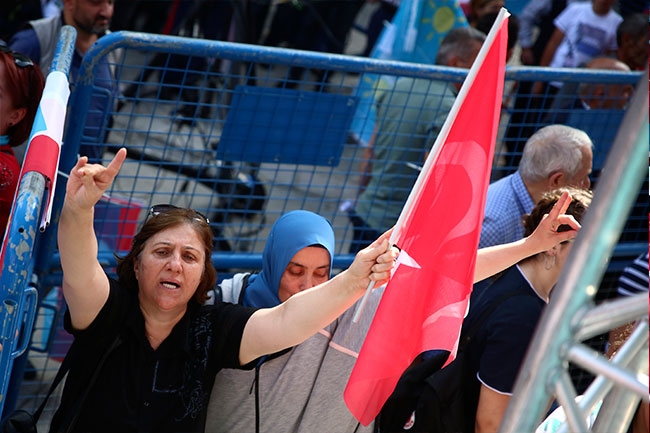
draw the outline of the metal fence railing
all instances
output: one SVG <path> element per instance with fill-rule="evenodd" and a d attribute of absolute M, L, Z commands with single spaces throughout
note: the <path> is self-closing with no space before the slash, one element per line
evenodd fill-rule
<path fill-rule="evenodd" d="M 32 273 L 39 235 L 48 219 L 48 199 L 51 195 L 58 162 L 58 150 L 61 144 L 66 107 L 69 94 L 68 78 L 76 37 L 76 29 L 65 25 L 61 31 L 53 62 L 47 78 L 37 115 L 43 121 L 35 123 L 32 129 L 17 191 L 2 246 L 2 271 L 0 275 L 0 293 L 2 297 L 0 347 L 0 413 L 5 409 L 13 409 L 27 359 L 26 351 L 30 346 L 38 302 L 43 293 L 38 291 L 39 284 Z M 44 158 L 45 154 L 53 158 Z"/>
<path fill-rule="evenodd" d="M 381 75 L 381 85 L 403 76 L 458 82 L 463 79 L 465 71 L 456 69 L 202 40 L 119 32 L 106 37 L 88 54 L 86 73 L 79 78 L 68 142 L 102 146 L 109 156 L 117 147 L 126 146 L 130 156 L 110 194 L 115 200 L 106 204 L 104 221 L 97 222 L 101 238 L 111 247 L 129 245 L 125 240 L 142 218 L 138 210 L 157 202 L 170 202 L 194 207 L 212 217 L 217 249 L 215 261 L 221 269 L 250 265 L 248 255 L 261 253 L 267 231 L 279 215 L 293 208 L 306 208 L 320 213 L 332 221 L 337 235 L 337 254 L 346 254 L 351 232 L 347 214 L 339 209 L 343 202 L 356 199 L 364 148 L 352 140 L 351 126 L 366 122 L 365 113 L 356 109 L 369 96 L 355 92 L 361 80 Z M 514 162 L 522 147 L 511 143 L 525 140 L 525 134 L 551 122 L 563 112 L 540 109 L 531 124 L 530 107 L 523 109 L 504 106 L 493 175 L 493 180 L 516 169 Z M 566 82 L 567 86 L 579 83 L 612 83 L 636 86 L 641 74 L 579 70 L 545 70 L 519 67 L 506 72 L 509 84 L 526 80 Z M 98 97 L 108 98 L 103 87 L 93 87 L 93 66 L 111 52 L 116 79 L 110 86 L 121 89 L 123 95 L 110 100 L 111 109 L 104 114 L 100 136 L 105 136 L 105 142 L 85 135 L 82 126 L 91 100 Z M 625 109 L 610 109 L 605 117 L 600 110 L 589 110 L 580 121 L 595 142 L 595 153 L 603 161 Z M 623 231 L 630 242 L 646 242 L 646 222 Z M 72 149 L 62 159 L 62 171 L 70 167 L 76 154 Z M 527 112 L 529 117 L 517 125 L 517 116 Z M 303 70 L 299 79 L 292 78 L 296 68 Z M 551 99 L 551 94 L 535 97 L 544 101 Z M 647 220 L 647 211 L 641 210 L 637 213 Z"/>

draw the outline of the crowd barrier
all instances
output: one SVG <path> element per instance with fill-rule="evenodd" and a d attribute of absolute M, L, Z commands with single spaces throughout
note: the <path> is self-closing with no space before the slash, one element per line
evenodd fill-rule
<path fill-rule="evenodd" d="M 49 224 L 50 220 L 57 168 L 63 133 L 66 109 L 69 94 L 68 75 L 70 70 L 76 37 L 75 28 L 67 26 L 62 29 L 55 51 L 51 68 L 48 74 L 36 117 L 30 134 L 28 146 L 23 163 L 18 186 L 3 240 L 1 254 L 0 294 L 2 298 L 0 309 L 0 373 L 0 415 L 14 408 L 29 352 L 37 348 L 31 344 L 33 335 L 42 331 L 34 326 L 40 295 L 38 282 L 33 270 L 40 236 Z M 53 315 L 57 312 L 50 310 Z"/>
<path fill-rule="evenodd" d="M 212 258 L 221 278 L 241 269 L 259 269 L 266 236 L 277 217 L 292 209 L 308 209 L 329 218 L 336 234 L 335 269 L 345 268 L 354 257 L 348 252 L 352 234 L 348 211 L 357 203 L 366 143 L 360 140 L 357 128 L 373 129 L 364 107 L 390 83 L 401 77 L 461 83 L 467 71 L 460 69 L 195 39 L 118 31 L 104 37 L 87 52 L 72 93 L 59 170 L 67 174 L 76 161 L 80 148 L 97 148 L 106 163 L 121 146 L 129 152 L 120 174 L 96 210 L 95 226 L 100 246 L 100 260 L 110 274 L 115 266 L 115 255 L 128 251 L 130 240 L 153 204 L 166 203 L 194 208 L 210 218 L 216 246 Z M 595 145 L 595 168 L 592 180 L 598 196 L 598 180 L 626 110 L 627 100 L 601 100 L 614 107 L 585 111 L 575 118 L 562 102 L 572 101 L 595 84 L 637 87 L 643 82 L 643 73 L 631 73 L 513 67 L 506 70 L 506 87 L 492 175 L 493 181 L 514 171 L 526 136 L 545 124 L 561 122 L 587 130 Z M 648 188 L 646 181 L 626 189 L 632 206 L 611 255 L 598 292 L 607 299 L 623 266 L 643 251 L 648 251 Z M 61 303 L 57 288 L 62 281 L 56 246 L 56 226 L 66 179 L 60 176 L 54 201 L 51 226 L 39 238 L 34 261 L 30 264 L 41 299 L 48 296 L 56 312 Z M 54 344 L 65 354 L 66 342 L 60 330 L 60 316 L 55 316 L 52 329 L 44 331 L 42 356 L 33 337 L 30 359 L 44 356 L 46 361 L 37 363 L 36 380 L 25 380 L 18 393 L 20 406 L 36 405 L 62 354 L 51 352 Z M 531 95 L 522 82 L 562 82 L 566 89 L 552 101 L 552 94 Z M 107 61 L 115 76 L 111 82 L 98 83 L 94 71 Z M 88 117 L 93 117 L 95 128 L 84 128 Z M 97 101 L 109 108 L 97 112 Z"/>

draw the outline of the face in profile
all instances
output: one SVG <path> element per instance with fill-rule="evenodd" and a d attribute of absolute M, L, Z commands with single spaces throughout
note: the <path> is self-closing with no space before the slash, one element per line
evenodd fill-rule
<path fill-rule="evenodd" d="M 589 176 L 592 171 L 592 167 L 593 153 L 591 149 L 587 147 L 582 147 L 581 150 L 582 156 L 580 168 L 577 172 L 576 175 L 569 179 L 568 180 L 567 185 L 583 189 L 589 189 L 591 185 Z M 566 186 L 565 184 L 560 186 Z"/>
<path fill-rule="evenodd" d="M 283 273 L 279 283 L 278 296 L 280 301 L 284 302 L 290 297 L 299 292 L 315 286 L 328 280 L 330 272 L 330 257 L 329 253 L 325 248 L 318 246 L 308 246 L 297 252 L 290 261 Z"/>

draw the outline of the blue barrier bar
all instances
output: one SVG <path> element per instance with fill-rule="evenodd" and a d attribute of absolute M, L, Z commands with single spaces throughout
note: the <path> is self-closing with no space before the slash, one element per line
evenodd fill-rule
<path fill-rule="evenodd" d="M 298 50 L 288 50 L 280 48 L 175 36 L 159 35 L 125 31 L 118 31 L 103 37 L 89 49 L 85 57 L 86 61 L 79 76 L 78 83 L 89 84 L 93 81 L 92 69 L 101 58 L 111 52 L 121 48 L 143 46 L 148 51 L 162 53 L 173 53 L 201 57 L 226 58 L 233 61 L 242 62 L 268 63 L 309 68 L 322 68 L 325 64 L 328 69 L 346 71 L 354 70 L 361 73 L 384 74 L 398 74 L 404 76 L 424 76 L 428 78 L 436 78 L 432 65 L 402 62 Z M 452 68 L 452 72 L 458 81 L 463 80 L 468 71 L 460 68 Z M 440 78 L 448 79 L 450 67 L 446 69 Z"/>
<path fill-rule="evenodd" d="M 37 173 L 31 172 L 24 175 L 14 205 L 14 219 L 10 222 L 3 259 L 2 273 L 0 282 L 3 295 L 2 322 L 2 349 L 1 354 L 2 366 L 10 366 L 12 360 L 24 353 L 30 336 L 36 307 L 34 287 L 28 287 L 32 263 L 31 259 L 38 231 L 36 225 L 39 219 L 42 206 L 42 193 L 45 189 L 45 180 Z M 8 376 L 4 374 L 2 386 L 4 390 L 8 380 Z M 29 302 L 24 302 L 27 297 Z"/>
<path fill-rule="evenodd" d="M 467 73 L 467 69 L 443 67 L 434 65 L 405 62 L 299 50 L 288 50 L 280 48 L 192 38 L 124 31 L 118 31 L 103 37 L 88 50 L 77 83 L 89 87 L 93 81 L 93 68 L 102 57 L 113 51 L 123 48 L 136 48 L 140 46 L 151 52 L 180 54 L 201 57 L 226 58 L 233 61 L 277 64 L 309 68 L 321 68 L 326 65 L 328 69 L 360 73 L 394 75 L 449 80 L 462 81 Z M 506 80 L 529 81 L 575 81 L 577 73 L 581 82 L 637 84 L 643 72 L 623 74 L 617 71 L 590 70 L 575 68 L 550 68 L 518 66 L 510 67 L 506 67 Z"/>
<path fill-rule="evenodd" d="M 28 348 L 37 308 L 37 289 L 32 285 L 33 257 L 35 249 L 46 194 L 48 181 L 44 175 L 35 171 L 22 172 L 16 199 L 13 204 L 2 248 L 2 272 L 0 276 L 0 292 L 2 296 L 2 306 L 0 310 L 1 333 L 0 338 L 0 370 L 2 374 L 0 384 L 0 414 L 13 409 L 27 356 L 22 356 Z M 76 30 L 70 26 L 63 26 L 56 50 L 50 74 L 68 75 L 76 38 Z M 35 134 L 43 132 L 35 122 L 30 135 L 30 144 Z M 44 90 L 41 102 L 46 101 L 47 94 L 52 84 L 48 81 Z M 31 156 L 28 146 L 26 160 Z M 57 127 L 53 130 L 63 129 L 62 124 Z M 30 157 L 38 158 L 37 154 Z"/>

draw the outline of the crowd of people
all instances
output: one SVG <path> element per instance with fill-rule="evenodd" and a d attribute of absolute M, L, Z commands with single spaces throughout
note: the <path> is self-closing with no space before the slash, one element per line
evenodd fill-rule
<path fill-rule="evenodd" d="M 98 246 L 93 226 L 93 207 L 117 177 L 128 151 L 122 148 L 106 166 L 101 163 L 113 98 L 97 99 L 86 121 L 81 156 L 69 176 L 57 232 L 66 305 L 65 329 L 74 336 L 75 356 L 51 431 L 167 431 L 372 432 L 375 426 L 361 426 L 343 402 L 343 391 L 399 252 L 387 240 L 418 174 L 408 163 L 422 164 L 453 105 L 461 83 L 402 78 L 377 98 L 377 123 L 363 170 L 362 192 L 349 215 L 355 234 L 349 250 L 356 256 L 349 268 L 333 276 L 335 237 L 330 221 L 304 209 L 287 212 L 274 223 L 264 248 L 261 271 L 238 274 L 219 282 L 211 258 L 213 235 L 207 218 L 195 210 L 168 205 L 152 207 L 127 254 L 118 259 L 117 278 L 109 277 L 97 259 Z M 503 140 L 518 157 L 515 170 L 489 185 L 476 265 L 475 286 L 463 333 L 491 302 L 506 293 L 513 293 L 481 327 L 469 348 L 472 398 L 467 431 L 497 432 L 535 327 L 550 298 L 592 198 L 591 181 L 596 149 L 587 131 L 537 117 L 533 122 L 524 109 L 521 118 L 512 117 Z M 59 13 L 31 17 L 22 28 L 17 25 L 0 48 L 0 226 L 6 226 L 21 165 L 12 149 L 26 142 L 54 53 L 55 38 L 64 23 L 78 30 L 69 82 L 74 83 L 85 51 L 109 30 L 116 9 L 123 8 L 113 30 L 141 27 L 156 33 L 183 34 L 190 19 L 198 21 L 202 38 L 219 39 L 232 38 L 231 23 L 238 23 L 242 41 L 341 54 L 354 20 L 364 1 L 296 1 L 277 4 L 270 26 L 267 22 L 271 2 L 168 2 L 163 9 L 146 2 L 111 0 L 61 0 Z M 509 29 L 509 56 L 518 42 L 521 64 L 630 71 L 647 68 L 647 8 L 621 1 L 533 0 Z M 470 69 L 503 0 L 464 1 L 469 26 L 451 29 L 438 48 L 436 65 Z M 575 95 L 575 110 L 607 107 L 623 110 L 633 89 L 591 85 L 569 90 L 556 83 L 519 82 L 513 105 L 552 108 L 553 98 L 536 95 Z M 397 0 L 380 0 L 371 19 L 363 55 L 369 55 L 385 20 L 390 20 L 401 3 Z M 108 60 L 95 69 L 95 84 L 110 94 L 117 94 Z M 357 303 L 371 280 L 377 284 L 357 324 L 351 320 Z M 634 263 L 637 277 L 648 275 L 647 255 Z M 420 114 L 407 123 L 402 116 L 410 109 Z M 290 74 L 295 80 L 304 71 L 294 68 Z M 83 402 L 76 398 L 90 387 Z"/>
<path fill-rule="evenodd" d="M 307 211 L 288 212 L 275 223 L 265 249 L 262 272 L 226 280 L 215 289 L 217 278 L 211 259 L 212 237 L 207 218 L 194 210 L 167 205 L 152 207 L 128 254 L 118 260 L 117 279 L 109 278 L 97 259 L 97 243 L 93 227 L 93 207 L 116 177 L 128 151 L 121 149 L 107 167 L 90 163 L 82 156 L 70 173 L 58 230 L 66 311 L 65 328 L 76 337 L 72 347 L 78 347 L 52 427 L 83 431 L 212 431 L 254 431 L 311 431 L 322 428 L 334 431 L 358 431 L 359 426 L 343 404 L 342 392 L 374 312 L 373 303 L 366 307 L 361 325 L 352 324 L 353 305 L 372 280 L 379 286 L 388 279 L 399 251 L 388 247 L 389 231 L 358 253 L 349 268 L 330 279 L 334 234 L 328 221 Z M 575 238 L 580 226 L 568 203 L 580 203 L 565 193 L 539 212 L 527 233 L 527 242 L 516 241 L 478 251 L 475 280 L 481 280 L 529 257 L 551 257 L 560 269 L 569 249 L 560 247 Z M 76 398 L 91 382 L 92 387 L 82 404 Z M 548 297 L 552 284 L 546 283 L 541 287 Z M 106 352 L 106 363 L 97 364 Z M 381 287 L 373 295 L 377 303 Z"/>

